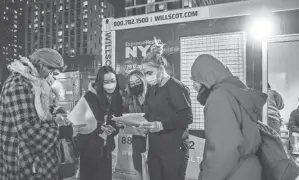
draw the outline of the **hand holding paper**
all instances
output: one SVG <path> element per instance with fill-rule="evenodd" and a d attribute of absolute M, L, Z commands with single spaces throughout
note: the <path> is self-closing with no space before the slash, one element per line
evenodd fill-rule
<path fill-rule="evenodd" d="M 116 131 L 116 129 L 110 125 L 103 125 L 101 128 L 105 133 L 107 136 L 111 135 L 112 133 Z"/>
<path fill-rule="evenodd" d="M 126 126 L 133 126 L 137 127 L 141 124 L 147 122 L 147 120 L 142 116 L 145 114 L 141 113 L 131 113 L 127 114 L 122 115 L 124 116 L 118 117 L 114 117 L 111 119 L 117 123 L 115 124 L 122 124 Z"/>
<path fill-rule="evenodd" d="M 162 123 L 157 121 L 153 122 L 151 122 L 143 123 L 139 128 L 147 130 L 153 133 L 162 131 L 163 129 Z"/>
<path fill-rule="evenodd" d="M 84 131 L 84 126 L 85 128 L 86 124 L 80 124 L 76 125 L 72 125 L 73 131 L 73 136 L 76 136 L 78 134 L 83 134 L 80 132 Z"/>

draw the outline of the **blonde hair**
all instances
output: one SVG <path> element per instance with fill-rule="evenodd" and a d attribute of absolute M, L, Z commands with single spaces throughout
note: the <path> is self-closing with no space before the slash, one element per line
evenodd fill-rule
<path fill-rule="evenodd" d="M 138 97 L 132 94 L 131 89 L 129 83 L 127 83 L 126 92 L 127 90 L 127 103 L 129 107 L 129 111 L 133 113 L 137 113 L 142 112 L 142 106 L 145 100 L 147 92 L 147 83 L 145 79 L 145 75 L 139 70 L 134 70 L 128 74 L 128 80 L 129 80 L 131 76 L 135 75 L 136 76 L 142 81 L 143 85 L 143 92 Z"/>
<path fill-rule="evenodd" d="M 159 44 L 155 37 L 154 38 L 155 44 L 152 45 L 150 49 L 150 52 L 145 56 L 141 62 L 142 64 L 149 63 L 155 67 L 166 67 L 167 65 L 167 61 L 164 57 L 163 54 L 163 50 L 164 44 Z"/>

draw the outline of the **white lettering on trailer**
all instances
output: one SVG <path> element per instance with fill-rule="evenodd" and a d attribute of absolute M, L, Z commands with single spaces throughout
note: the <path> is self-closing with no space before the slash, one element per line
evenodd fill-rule
<path fill-rule="evenodd" d="M 198 17 L 200 13 L 198 12 L 200 11 L 196 11 L 192 10 L 194 11 L 185 12 L 181 12 L 168 14 L 162 15 L 156 15 L 153 17 L 146 17 L 136 18 L 132 17 L 131 19 L 120 20 L 116 20 L 113 22 L 113 26 L 116 27 L 130 25 L 138 24 L 151 23 L 159 21 L 171 20 L 189 18 L 194 17 Z"/>
<path fill-rule="evenodd" d="M 209 17 L 210 13 L 208 7 L 199 7 L 201 8 L 184 9 L 168 11 L 159 13 L 140 15 L 132 17 L 128 17 L 116 19 L 113 19 L 110 23 L 111 30 L 117 30 L 131 28 L 136 28 L 155 25 L 159 25 L 173 23 L 177 23 L 189 21 L 195 21 L 199 19 L 203 19 Z"/>
<path fill-rule="evenodd" d="M 138 56 L 137 52 L 138 53 L 139 50 L 142 54 L 142 57 L 145 57 L 147 53 L 151 46 L 152 45 L 147 45 L 145 46 L 138 46 L 128 47 L 124 47 L 126 48 L 125 53 L 126 53 L 125 56 L 127 58 L 133 57 L 134 58 Z"/>
<path fill-rule="evenodd" d="M 105 35 L 105 50 L 104 48 L 105 52 L 104 51 L 105 55 L 105 64 L 102 65 L 111 66 L 112 64 L 111 60 L 112 56 L 112 43 L 111 32 L 106 32 Z"/>

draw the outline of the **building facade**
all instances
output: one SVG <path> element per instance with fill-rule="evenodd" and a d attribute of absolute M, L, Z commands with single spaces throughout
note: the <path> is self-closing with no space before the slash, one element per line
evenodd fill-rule
<path fill-rule="evenodd" d="M 32 0 L 27 2 L 26 11 L 26 17 L 25 54 L 28 55 L 37 49 L 46 47 L 55 49 L 64 56 L 73 57 L 77 55 L 101 55 L 101 39 L 102 19 L 108 17 L 114 17 L 114 6 L 105 0 Z M 98 63 L 94 63 L 95 67 Z"/>
<path fill-rule="evenodd" d="M 25 8 L 24 10 L 25 4 L 25 0 L 0 0 L 0 35 L 1 33 L 0 40 L 0 83 L 4 81 L 4 79 L 8 76 L 8 72 L 6 68 L 7 63 L 19 57 L 19 55 L 24 54 L 24 45 L 25 41 L 24 37 L 25 33 L 24 24 L 25 21 L 24 16 Z"/>

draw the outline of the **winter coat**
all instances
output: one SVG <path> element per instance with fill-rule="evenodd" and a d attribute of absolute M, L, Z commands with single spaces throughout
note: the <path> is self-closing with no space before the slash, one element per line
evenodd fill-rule
<path fill-rule="evenodd" d="M 205 120 L 205 133 L 206 141 L 203 159 L 201 165 L 201 172 L 199 176 L 199 180 L 261 180 L 261 166 L 259 160 L 255 154 L 261 142 L 261 138 L 256 124 L 245 111 L 245 109 L 253 114 L 258 119 L 262 107 L 266 101 L 267 95 L 260 93 L 249 91 L 247 88 L 238 78 L 233 76 L 229 69 L 221 62 L 217 59 L 209 55 L 201 55 L 196 59 L 191 71 L 192 79 L 204 85 L 211 90 L 207 99 L 204 110 Z M 242 103 L 242 108 L 239 103 Z"/>
<path fill-rule="evenodd" d="M 36 112 L 34 101 L 34 96 L 31 83 L 23 76 L 17 73 L 13 73 L 3 85 L 3 90 L 0 97 L 0 180 L 57 180 L 58 176 L 58 167 L 59 163 L 58 156 L 58 136 L 59 132 L 57 124 L 52 120 L 41 121 Z"/>
<path fill-rule="evenodd" d="M 289 122 L 288 125 L 290 132 L 290 136 L 292 133 L 293 132 L 299 133 L 299 106 L 297 109 L 293 110 L 290 116 Z"/>
<path fill-rule="evenodd" d="M 271 118 L 281 123 L 282 119 L 281 121 L 280 109 L 281 111 L 284 107 L 284 102 L 281 95 L 277 92 L 275 90 L 269 89 L 268 92 L 268 101 L 267 99 L 268 105 L 268 118 Z"/>

